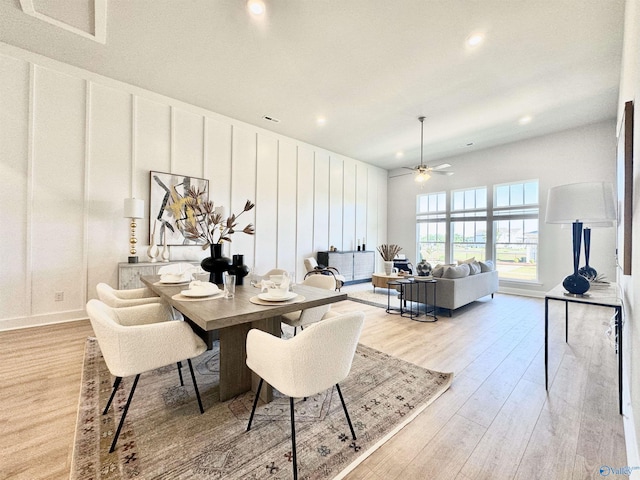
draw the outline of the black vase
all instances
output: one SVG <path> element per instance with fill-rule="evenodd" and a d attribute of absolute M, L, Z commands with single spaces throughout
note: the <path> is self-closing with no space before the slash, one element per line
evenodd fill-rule
<path fill-rule="evenodd" d="M 582 226 L 582 222 L 573 222 L 573 253 L 574 273 L 566 277 L 563 282 L 563 287 L 570 293 L 576 295 L 581 295 L 590 289 L 590 282 L 584 277 L 578 273 L 581 246 Z"/>
<path fill-rule="evenodd" d="M 223 273 L 229 270 L 232 261 L 227 257 L 222 256 L 222 244 L 214 244 L 210 246 L 211 256 L 202 260 L 201 267 L 210 274 L 209 282 L 219 285 L 223 283 Z"/>
<path fill-rule="evenodd" d="M 243 281 L 244 277 L 248 275 L 249 269 L 243 262 L 243 255 L 235 254 L 233 257 L 232 264 L 229 270 L 229 272 L 236 275 L 236 285 L 243 285 Z"/>

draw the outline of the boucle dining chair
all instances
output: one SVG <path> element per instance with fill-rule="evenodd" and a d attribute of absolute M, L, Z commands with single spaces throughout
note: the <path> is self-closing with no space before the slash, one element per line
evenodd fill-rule
<path fill-rule="evenodd" d="M 364 312 L 349 312 L 315 324 L 289 340 L 279 338 L 257 329 L 252 329 L 248 332 L 246 346 L 247 366 L 260 377 L 248 425 L 246 431 L 250 430 L 262 386 L 265 381 L 284 395 L 289 396 L 294 480 L 298 479 L 295 435 L 294 398 L 308 397 L 329 389 L 335 385 L 354 441 L 356 436 L 339 384 L 349 374 L 364 321 Z"/>
<path fill-rule="evenodd" d="M 118 308 L 157 303 L 165 303 L 162 299 L 146 287 L 134 289 L 122 290 L 115 289 L 106 283 L 99 283 L 96 287 L 98 298 L 107 305 L 113 308 Z M 171 307 L 172 318 L 178 320 L 184 320 L 182 314 Z"/>
<path fill-rule="evenodd" d="M 114 450 L 134 393 L 141 374 L 162 367 L 187 359 L 200 411 L 204 412 L 193 369 L 191 359 L 203 353 L 207 348 L 205 342 L 197 336 L 186 322 L 172 320 L 166 304 L 151 304 L 120 308 L 112 308 L 99 300 L 93 299 L 87 303 L 86 309 L 108 370 L 116 377 L 111 395 L 102 414 L 107 413 L 123 377 L 136 375 L 109 451 Z"/>
<path fill-rule="evenodd" d="M 298 326 L 301 330 L 306 326 L 317 322 L 324 319 L 330 312 L 331 305 L 328 304 L 310 308 L 304 310 L 283 314 L 281 317 L 282 322 L 294 328 L 294 336 L 296 335 Z M 306 278 L 303 282 L 304 285 L 315 287 L 327 290 L 335 290 L 336 284 L 335 280 L 332 276 L 322 275 L 313 275 Z"/>

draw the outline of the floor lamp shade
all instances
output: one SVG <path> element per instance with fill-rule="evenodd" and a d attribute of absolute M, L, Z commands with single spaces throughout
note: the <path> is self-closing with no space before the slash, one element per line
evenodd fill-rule
<path fill-rule="evenodd" d="M 584 182 L 557 186 L 550 189 L 548 193 L 546 216 L 545 223 L 566 224 L 573 224 L 573 253 L 574 273 L 565 278 L 563 285 L 569 293 L 580 295 L 585 293 L 590 287 L 589 281 L 579 273 L 579 265 L 583 224 L 593 227 L 604 226 L 612 226 L 616 218 L 615 201 L 612 184 L 605 182 Z M 588 248 L 590 241 L 589 235 L 585 244 Z M 588 251 L 585 256 L 588 258 Z"/>
<path fill-rule="evenodd" d="M 133 198 L 126 198 L 124 201 L 124 217 L 131 219 L 130 226 L 129 251 L 130 255 L 128 258 L 128 263 L 137 263 L 138 261 L 136 246 L 137 242 L 136 233 L 136 219 L 144 218 L 144 200 Z"/>

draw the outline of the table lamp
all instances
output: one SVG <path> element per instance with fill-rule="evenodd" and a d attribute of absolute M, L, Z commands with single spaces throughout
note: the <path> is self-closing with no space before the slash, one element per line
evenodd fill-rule
<path fill-rule="evenodd" d="M 124 217 L 131 219 L 130 226 L 130 237 L 129 241 L 130 247 L 129 251 L 130 255 L 128 258 L 128 263 L 138 263 L 138 260 L 136 248 L 137 241 L 136 234 L 136 219 L 144 218 L 144 200 L 133 198 L 126 198 L 124 201 Z"/>
<path fill-rule="evenodd" d="M 546 223 L 557 224 L 571 224 L 573 229 L 573 255 L 574 273 L 566 277 L 563 282 L 563 287 L 572 295 L 582 295 L 590 289 L 590 281 L 579 273 L 579 265 L 583 224 L 588 223 L 589 227 L 602 226 L 611 226 L 616 219 L 615 202 L 612 183 L 603 182 L 584 182 L 557 186 L 549 189 L 546 214 Z M 588 232 L 585 238 L 585 247 L 590 248 L 590 228 L 587 228 Z M 587 270 L 588 276 L 593 276 L 591 270 Z M 587 259 L 589 254 L 586 252 Z"/>

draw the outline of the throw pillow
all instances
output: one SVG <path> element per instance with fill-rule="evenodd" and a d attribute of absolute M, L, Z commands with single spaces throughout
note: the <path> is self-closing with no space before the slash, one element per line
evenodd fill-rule
<path fill-rule="evenodd" d="M 469 264 L 463 264 L 456 266 L 452 266 L 446 269 L 443 274 L 443 278 L 455 279 L 467 277 L 470 273 L 470 269 Z"/>
<path fill-rule="evenodd" d="M 479 263 L 480 262 L 473 262 L 468 264 L 470 268 L 470 275 L 473 275 L 481 273 L 481 267 Z"/>
<path fill-rule="evenodd" d="M 473 257 L 462 261 L 458 261 L 457 264 L 459 265 L 466 264 L 470 264 L 476 261 L 475 258 L 476 257 Z"/>
<path fill-rule="evenodd" d="M 483 273 L 492 271 L 495 269 L 493 261 L 489 260 L 483 262 L 479 262 L 480 264 L 482 274 Z"/>
<path fill-rule="evenodd" d="M 438 264 L 432 271 L 432 276 L 434 277 L 441 278 L 445 269 L 445 266 L 440 264 Z"/>

